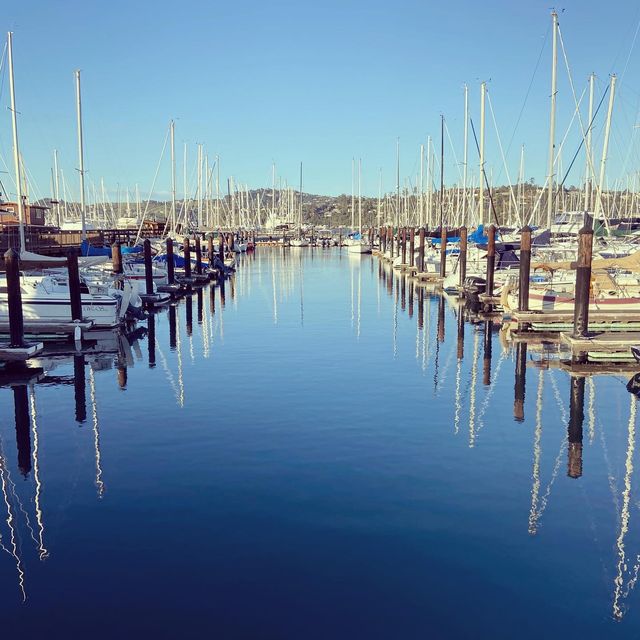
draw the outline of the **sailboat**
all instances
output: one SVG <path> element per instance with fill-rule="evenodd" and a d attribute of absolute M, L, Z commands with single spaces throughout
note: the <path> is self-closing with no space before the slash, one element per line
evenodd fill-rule
<path fill-rule="evenodd" d="M 361 161 L 359 158 L 358 173 L 358 233 L 353 236 L 348 248 L 348 252 L 351 254 L 362 254 L 371 253 L 372 249 L 370 244 L 362 237 L 362 209 L 361 186 Z"/>

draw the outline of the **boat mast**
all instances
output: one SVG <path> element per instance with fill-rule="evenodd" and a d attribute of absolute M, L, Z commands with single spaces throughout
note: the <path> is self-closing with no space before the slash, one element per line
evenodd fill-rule
<path fill-rule="evenodd" d="M 300 162 L 300 186 L 299 209 L 299 213 L 298 217 L 299 221 L 298 228 L 298 235 L 301 239 L 302 231 L 302 217 L 303 195 L 303 164 L 304 163 Z"/>
<path fill-rule="evenodd" d="M 20 253 L 25 252 L 25 234 L 24 229 L 25 219 L 24 204 L 22 192 L 22 184 L 17 122 L 17 112 L 16 108 L 12 42 L 13 34 L 10 30 L 7 35 L 10 88 L 10 95 L 12 118 L 13 144 L 16 185 L 18 216 L 19 225 Z"/>
<path fill-rule="evenodd" d="M 400 147 L 399 138 L 397 138 L 396 153 L 397 158 L 396 159 L 396 219 L 398 224 L 400 224 Z"/>
<path fill-rule="evenodd" d="M 171 219 L 170 228 L 172 233 L 175 233 L 176 223 L 176 173 L 175 150 L 175 125 L 174 120 L 171 120 L 170 125 L 170 141 L 171 163 L 171 186 L 172 196 Z"/>
<path fill-rule="evenodd" d="M 350 228 L 353 232 L 355 225 L 355 158 L 352 158 L 352 172 L 351 205 L 351 223 Z"/>
<path fill-rule="evenodd" d="M 556 106 L 557 80 L 557 45 L 558 17 L 556 12 L 552 11 L 553 32 L 552 37 L 552 61 L 551 84 L 551 97 L 550 120 L 549 140 L 547 188 L 548 190 L 547 205 L 547 228 L 551 228 L 553 208 L 554 165 L 555 145 L 555 128 Z"/>
<path fill-rule="evenodd" d="M 431 148 L 431 137 L 428 135 L 427 144 L 427 226 L 432 229 L 432 197 L 433 175 L 433 166 Z"/>
<path fill-rule="evenodd" d="M 612 74 L 610 82 L 610 90 L 607 115 L 603 145 L 600 168 L 600 173 L 594 213 L 594 224 L 597 220 L 601 207 L 601 198 L 604 182 L 609 140 L 610 136 L 611 122 L 615 93 L 616 75 Z M 608 235 L 610 231 L 607 215 L 604 219 Z"/>
<path fill-rule="evenodd" d="M 440 170 L 440 226 L 441 232 L 444 228 L 444 182 L 444 117 L 441 113 L 441 147 Z"/>
<path fill-rule="evenodd" d="M 86 239 L 85 199 L 84 159 L 83 140 L 82 113 L 81 97 L 80 70 L 75 70 L 76 85 L 77 119 L 78 145 L 79 171 L 80 179 L 80 205 L 82 240 Z"/>
<path fill-rule="evenodd" d="M 56 206 L 56 212 L 57 224 L 59 228 L 61 224 L 60 209 L 59 184 L 58 154 L 58 151 L 54 149 L 54 183 Z"/>
<path fill-rule="evenodd" d="M 424 227 L 424 144 L 420 144 L 420 165 L 419 188 L 419 227 Z"/>
<path fill-rule="evenodd" d="M 585 178 L 584 211 L 588 212 L 591 206 L 591 194 L 593 174 L 592 139 L 592 128 L 593 110 L 594 96 L 595 74 L 591 73 L 589 77 L 589 100 L 588 123 L 588 127 L 586 139 L 586 155 Z"/>
<path fill-rule="evenodd" d="M 465 82 L 464 89 L 464 137 L 463 160 L 463 201 L 462 210 L 463 218 L 462 223 L 465 224 L 468 222 L 467 217 L 467 209 L 466 205 L 467 201 L 467 179 L 468 157 L 468 123 L 469 119 L 468 106 L 468 87 Z"/>
<path fill-rule="evenodd" d="M 380 166 L 379 171 L 379 186 L 378 191 L 377 214 L 377 224 L 379 230 L 381 226 L 381 208 L 382 186 L 382 169 Z"/>
<path fill-rule="evenodd" d="M 216 155 L 216 224 L 219 228 L 220 224 L 220 164 L 219 155 Z"/>
<path fill-rule="evenodd" d="M 197 146 L 197 219 L 198 231 L 202 228 L 203 223 L 202 216 L 202 144 L 199 143 Z"/>
<path fill-rule="evenodd" d="M 480 122 L 480 128 L 479 175 L 479 223 L 484 225 L 484 185 L 485 171 L 484 167 L 485 125 L 485 112 L 486 90 L 486 82 L 481 82 L 481 99 Z"/>
<path fill-rule="evenodd" d="M 362 209 L 361 186 L 361 160 L 359 157 L 358 170 L 358 213 L 359 233 L 362 237 Z"/>

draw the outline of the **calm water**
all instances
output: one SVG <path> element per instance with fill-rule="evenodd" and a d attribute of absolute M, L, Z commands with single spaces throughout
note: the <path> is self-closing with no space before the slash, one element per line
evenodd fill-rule
<path fill-rule="evenodd" d="M 635 447 L 636 401 L 626 390 L 626 376 L 575 380 L 571 418 L 571 378 L 559 368 L 536 368 L 537 353 L 529 349 L 523 419 L 514 419 L 516 353 L 503 347 L 496 327 L 458 323 L 459 309 L 425 289 L 415 291 L 369 256 L 351 257 L 336 250 L 262 250 L 243 260 L 233 283 L 195 295 L 158 314 L 148 336 L 112 347 L 112 354 L 42 360 L 43 375 L 29 386 L 0 387 L 0 537 L 0 594 L 5 628 L 22 637 L 55 636 L 113 637 L 322 638 L 636 638 L 640 633 L 640 588 L 634 588 L 640 564 L 640 504 Z"/>

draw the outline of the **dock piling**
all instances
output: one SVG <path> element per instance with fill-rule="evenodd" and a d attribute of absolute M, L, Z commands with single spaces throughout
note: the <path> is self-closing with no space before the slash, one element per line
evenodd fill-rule
<path fill-rule="evenodd" d="M 413 267 L 415 262 L 415 228 L 412 226 L 409 232 L 409 263 L 410 267 Z"/>
<path fill-rule="evenodd" d="M 487 233 L 488 238 L 487 255 L 486 278 L 486 295 L 493 296 L 494 284 L 495 256 L 495 244 L 496 228 L 493 224 L 488 226 Z"/>
<path fill-rule="evenodd" d="M 153 280 L 153 272 L 151 250 L 151 244 L 149 239 L 145 239 L 143 243 L 144 263 L 145 271 L 145 275 L 146 295 L 153 295 L 154 291 Z"/>
<path fill-rule="evenodd" d="M 191 262 L 190 243 L 189 238 L 185 238 L 183 247 L 184 259 L 184 270 L 186 278 L 191 278 Z"/>
<path fill-rule="evenodd" d="M 167 277 L 169 285 L 173 284 L 175 280 L 174 269 L 175 268 L 174 261 L 173 240 L 171 238 L 167 238 L 166 242 L 167 262 Z"/>
<path fill-rule="evenodd" d="M 583 338 L 587 336 L 588 332 L 589 304 L 591 277 L 591 268 L 593 241 L 593 230 L 585 227 L 579 231 L 578 238 L 578 252 L 576 268 L 575 302 L 574 311 L 573 336 L 576 338 Z"/>
<path fill-rule="evenodd" d="M 68 279 L 71 310 L 71 319 L 74 321 L 83 321 L 80 285 L 80 277 L 78 263 L 78 249 L 74 248 L 70 248 L 67 252 L 67 259 Z"/>
<path fill-rule="evenodd" d="M 201 241 L 199 237 L 196 237 L 195 242 L 196 266 L 196 273 L 200 275 L 202 272 L 202 264 L 201 259 L 202 261 Z"/>
<path fill-rule="evenodd" d="M 122 258 L 121 246 L 120 242 L 115 242 L 111 245 L 112 263 L 112 272 L 115 274 L 119 274 L 123 273 Z"/>
<path fill-rule="evenodd" d="M 466 226 L 463 226 L 460 230 L 460 241 L 459 264 L 459 287 L 462 292 L 464 286 L 464 282 L 466 278 L 467 264 L 468 236 L 468 231 Z"/>
<path fill-rule="evenodd" d="M 6 273 L 10 336 L 10 348 L 21 348 L 25 346 L 24 339 L 24 324 L 20 283 L 20 278 L 19 253 L 14 249 L 10 248 L 4 255 Z"/>
<path fill-rule="evenodd" d="M 520 254 L 519 277 L 518 311 L 529 311 L 529 286 L 531 258 L 531 229 L 528 225 L 522 229 L 521 235 Z"/>
<path fill-rule="evenodd" d="M 444 278 L 446 274 L 446 258 L 447 236 L 447 228 L 443 225 L 441 229 L 440 257 L 440 277 Z"/>

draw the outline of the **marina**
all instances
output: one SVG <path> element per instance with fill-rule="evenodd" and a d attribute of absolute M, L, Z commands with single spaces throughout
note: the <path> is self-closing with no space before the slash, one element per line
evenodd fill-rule
<path fill-rule="evenodd" d="M 61 627 L 72 633 L 98 623 L 106 637 L 126 619 L 129 631 L 176 632 L 204 626 L 220 634 L 259 634 L 266 626 L 277 636 L 327 637 L 350 628 L 367 637 L 388 637 L 400 623 L 408 638 L 421 630 L 447 627 L 456 635 L 509 637 L 508 629 L 525 626 L 523 637 L 577 633 L 586 638 L 632 637 L 640 614 L 635 586 L 640 538 L 634 477 L 636 397 L 627 390 L 634 371 L 599 376 L 558 370 L 556 355 L 502 343 L 496 322 L 480 321 L 457 302 L 427 288 L 373 256 L 354 255 L 343 249 L 285 249 L 272 247 L 242 257 L 232 279 L 196 290 L 140 322 L 146 331 L 96 352 L 42 353 L 14 376 L 5 373 L 0 393 L 6 407 L 0 426 L 0 478 L 4 500 L 0 586 L 8 622 L 28 634 L 43 632 L 48 616 L 72 591 L 78 613 Z M 319 618 L 310 633 L 307 620 L 330 608 L 341 615 Z M 462 620 L 451 607 L 465 601 L 468 615 Z M 313 375 L 298 375 L 301 362 L 313 363 Z M 274 615 L 295 600 L 296 612 Z M 505 633 L 495 633 L 495 616 L 500 616 Z M 172 602 L 159 613 L 156 602 Z"/>
<path fill-rule="evenodd" d="M 180 12 L 164 2 L 70 8 L 27 0 L 10 6 L 0 56 L 0 263 L 0 595 L 6 629 L 22 638 L 82 638 L 379 639 L 566 638 L 627 640 L 640 637 L 640 505 L 636 432 L 640 384 L 640 56 L 640 8 L 625 0 L 606 10 L 590 0 L 549 9 L 521 3 L 362 3 L 274 5 L 187 2 Z"/>

